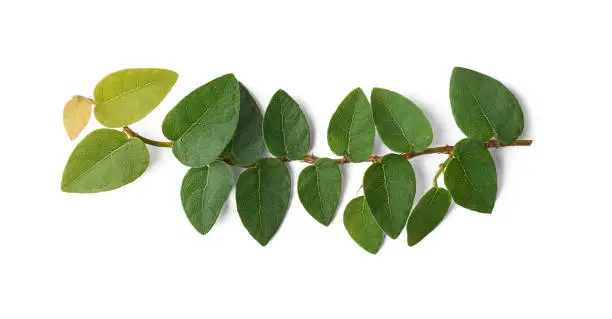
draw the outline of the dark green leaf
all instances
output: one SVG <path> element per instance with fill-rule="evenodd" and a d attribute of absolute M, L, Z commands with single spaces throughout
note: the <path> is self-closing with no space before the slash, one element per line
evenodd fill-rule
<path fill-rule="evenodd" d="M 445 170 L 444 175 L 445 184 L 450 192 L 454 201 L 458 204 L 466 208 L 483 213 L 491 213 L 494 206 L 497 189 L 497 178 L 495 165 L 492 157 L 482 142 L 468 139 L 463 139 L 455 145 L 453 152 L 453 158 L 448 164 Z"/>
<path fill-rule="evenodd" d="M 165 136 L 173 142 L 173 152 L 179 161 L 190 167 L 202 167 L 213 162 L 224 149 L 231 139 L 236 129 L 239 117 L 240 105 L 240 94 L 238 82 L 232 74 L 227 74 L 212 81 L 196 89 L 185 97 L 168 113 L 163 122 L 162 129 Z"/>
<path fill-rule="evenodd" d="M 286 213 L 290 198 L 291 184 L 289 172 L 285 165 L 279 159 L 271 158 L 265 158 L 256 163 L 255 167 L 245 170 L 239 177 L 236 188 L 236 199 L 238 212 L 242 222 L 253 238 L 255 238 L 263 247 L 267 244 L 279 228 Z"/>
<path fill-rule="evenodd" d="M 346 229 L 354 241 L 361 247 L 372 254 L 376 254 L 382 245 L 384 235 L 381 229 L 372 215 L 364 196 L 360 196 L 350 201 L 344 212 L 343 221 Z"/>
<path fill-rule="evenodd" d="M 234 136 L 223 152 L 223 156 L 228 157 L 234 165 L 246 166 L 251 164 L 260 159 L 265 148 L 263 138 L 262 124 L 263 118 L 262 114 L 256 102 L 246 88 L 239 82 L 240 92 L 240 113 L 237 127 Z"/>
<path fill-rule="evenodd" d="M 178 77 L 178 73 L 164 69 L 156 69 L 138 68 L 136 69 L 126 69 L 115 72 L 107 76 L 100 81 L 95 88 L 94 95 L 96 106 L 94 110 L 97 120 L 103 125 L 109 127 L 120 127 L 129 125 L 142 119 L 160 104 L 175 83 Z"/>
<path fill-rule="evenodd" d="M 63 192 L 78 193 L 93 193 L 113 190 L 131 182 L 144 173 L 149 163 L 149 153 L 144 143 L 136 138 L 130 138 L 121 132 L 109 129 L 98 129 L 86 136 L 76 147 L 70 156 L 63 173 L 61 188 Z"/>
<path fill-rule="evenodd" d="M 228 197 L 234 182 L 232 169 L 226 164 L 220 161 L 216 161 L 204 167 L 189 169 L 183 180 L 181 190 L 181 199 L 184 210 L 189 220 L 196 230 L 202 234 L 208 233 L 216 221 L 224 204 Z"/>
<path fill-rule="evenodd" d="M 416 188 L 416 181 L 413 169 L 407 159 L 397 154 L 388 154 L 383 157 L 380 163 L 376 163 L 372 165 L 365 171 L 363 184 L 365 196 L 374 217 L 384 232 L 394 239 L 397 238 L 405 226 L 414 200 Z"/>
<path fill-rule="evenodd" d="M 444 218 L 447 213 L 451 203 L 451 195 L 445 188 L 434 187 L 427 192 L 419 201 L 411 213 L 407 223 L 407 238 L 409 246 L 413 246 L 419 242 L 432 231 Z"/>
<path fill-rule="evenodd" d="M 488 76 L 469 69 L 457 67 L 453 71 L 450 84 L 450 100 L 455 121 L 464 134 L 470 138 L 482 141 L 487 141 L 493 136 L 503 144 L 510 144 L 520 136 L 524 126 L 524 122 L 522 109 L 514 95 L 498 81 Z"/>
<path fill-rule="evenodd" d="M 326 226 L 330 224 L 335 214 L 340 197 L 342 185 L 342 178 L 339 166 L 337 162 L 331 159 L 325 158 L 321 158 L 313 165 L 308 166 L 300 173 L 298 181 L 298 192 L 300 200 L 304 207 L 317 221 Z"/>
<path fill-rule="evenodd" d="M 283 90 L 278 90 L 273 96 L 264 116 L 263 129 L 265 142 L 271 154 L 277 157 L 286 157 L 290 159 L 301 159 L 308 151 L 310 147 L 310 135 L 308 123 L 298 104 Z"/>
<path fill-rule="evenodd" d="M 364 93 L 359 87 L 348 94 L 338 107 L 330 121 L 327 134 L 327 138 L 330 148 L 336 155 L 345 156 L 352 162 L 358 162 L 367 161 L 373 150 L 375 135 L 375 126 L 371 107 Z"/>
<path fill-rule="evenodd" d="M 383 142 L 392 150 L 396 152 L 422 151 L 431 144 L 433 137 L 433 131 L 427 119 L 421 109 L 411 101 L 405 97 L 395 92 L 389 90 L 378 88 L 374 88 L 371 94 L 371 98 L 374 120 L 380 136 Z"/>

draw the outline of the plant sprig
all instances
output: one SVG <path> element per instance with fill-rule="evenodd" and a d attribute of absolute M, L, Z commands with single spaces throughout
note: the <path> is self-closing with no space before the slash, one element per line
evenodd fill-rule
<path fill-rule="evenodd" d="M 229 165 L 243 168 L 236 186 L 236 198 L 239 217 L 247 230 L 262 246 L 267 245 L 282 224 L 291 196 L 291 178 L 285 164 L 293 160 L 310 164 L 298 175 L 299 200 L 316 221 L 326 226 L 333 221 L 341 196 L 342 176 L 339 166 L 350 163 L 371 162 L 363 178 L 364 195 L 351 200 L 344 212 L 344 225 L 355 242 L 370 253 L 376 253 L 382 245 L 384 234 L 394 239 L 406 228 L 409 247 L 415 245 L 430 233 L 445 217 L 452 201 L 473 211 L 491 214 L 497 194 L 497 177 L 495 164 L 488 149 L 512 146 L 529 146 L 533 141 L 519 139 L 524 125 L 522 109 L 514 95 L 498 81 L 486 75 L 458 66 L 453 71 L 450 84 L 450 101 L 454 118 L 466 137 L 454 145 L 430 147 L 434 133 L 425 114 L 415 103 L 398 93 L 380 88 L 373 88 L 370 100 L 360 88 L 351 91 L 340 104 L 330 120 L 327 135 L 329 147 L 339 158 L 322 158 L 310 153 L 310 128 L 300 105 L 285 91 L 277 90 L 263 115 L 248 89 L 231 74 L 224 75 L 192 91 L 171 110 L 163 121 L 162 130 L 168 141 L 157 141 L 138 134 L 128 126 L 140 120 L 160 104 L 178 79 L 176 72 L 163 69 L 128 69 L 115 72 L 102 79 L 95 88 L 93 98 L 75 96 L 64 107 L 64 124 L 70 139 L 76 138 L 88 122 L 93 108 L 96 119 L 107 128 L 93 131 L 80 142 L 68 159 L 61 183 L 63 192 L 94 193 L 116 189 L 137 179 L 149 165 L 149 153 L 145 145 L 170 148 L 179 161 L 190 168 L 182 181 L 180 196 L 187 218 L 198 232 L 206 235 L 213 227 L 234 183 Z M 432 188 L 413 206 L 416 190 L 416 178 L 409 159 L 428 154 L 445 154 L 449 156 L 435 173 Z M 395 153 L 372 155 L 377 130 L 382 141 Z M 441 174 L 448 190 L 437 185 Z M 266 147 L 274 158 L 263 157 Z"/>

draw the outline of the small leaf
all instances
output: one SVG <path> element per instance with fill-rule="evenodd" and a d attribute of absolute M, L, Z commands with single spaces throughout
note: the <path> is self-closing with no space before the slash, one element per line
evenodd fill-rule
<path fill-rule="evenodd" d="M 414 200 L 416 188 L 416 181 L 413 169 L 411 165 L 407 159 L 397 154 L 388 154 L 383 157 L 380 163 L 376 163 L 370 166 L 365 172 L 363 185 L 365 196 L 374 217 L 384 232 L 394 239 L 397 238 L 405 226 Z"/>
<path fill-rule="evenodd" d="M 211 81 L 193 91 L 185 97 L 168 113 L 163 122 L 162 131 L 167 138 L 174 142 L 172 149 L 175 156 L 183 164 L 192 167 L 202 167 L 213 162 L 225 148 L 234 134 L 238 123 L 240 108 L 240 94 L 238 82 L 232 74 L 227 74 Z"/>
<path fill-rule="evenodd" d="M 96 106 L 94 110 L 97 120 L 104 126 L 113 128 L 126 126 L 136 122 L 143 118 L 159 105 L 174 85 L 178 77 L 176 72 L 164 69 L 138 68 L 121 70 L 110 74 L 101 80 L 97 85 L 94 91 L 94 98 L 96 102 Z"/>
<path fill-rule="evenodd" d="M 64 170 L 61 185 L 62 191 L 73 193 L 93 193 L 113 190 L 131 182 L 144 173 L 149 163 L 149 153 L 144 143 L 136 138 L 130 138 L 121 132 L 109 129 L 98 129 L 89 134 L 78 144 L 71 154 Z"/>
<path fill-rule="evenodd" d="M 273 158 L 265 158 L 256 163 L 255 167 L 245 170 L 239 177 L 236 188 L 236 200 L 238 213 L 243 224 L 250 234 L 255 239 L 263 246 L 267 245 L 270 240 L 278 230 L 285 216 L 288 206 L 290 197 L 291 185 L 290 177 L 288 169 L 279 159 Z"/>
<path fill-rule="evenodd" d="M 240 94 L 240 110 L 238 124 L 234 136 L 221 155 L 228 157 L 232 161 L 233 165 L 245 166 L 253 163 L 260 159 L 263 153 L 265 146 L 264 146 L 262 126 L 263 116 L 256 102 L 246 88 L 239 82 Z"/>
<path fill-rule="evenodd" d="M 434 187 L 427 192 L 419 201 L 411 213 L 407 223 L 407 238 L 409 246 L 413 246 L 419 242 L 432 231 L 437 227 L 439 223 L 443 220 L 447 213 L 451 203 L 451 195 L 445 188 Z"/>
<path fill-rule="evenodd" d="M 283 90 L 278 90 L 272 98 L 264 116 L 263 129 L 265 142 L 271 154 L 277 157 L 286 157 L 293 160 L 302 158 L 308 151 L 310 147 L 310 134 L 307 119 L 296 102 Z"/>
<path fill-rule="evenodd" d="M 376 254 L 382 245 L 384 235 L 381 229 L 378 225 L 372 214 L 364 196 L 360 196 L 350 201 L 345 209 L 343 219 L 344 225 L 349 234 L 356 243 L 361 247 L 372 254 Z"/>
<path fill-rule="evenodd" d="M 453 158 L 448 164 L 444 173 L 444 181 L 453 198 L 456 203 L 466 208 L 483 213 L 491 213 L 495 203 L 497 188 L 497 178 L 495 165 L 492 157 L 482 142 L 468 139 L 463 139 L 456 144 L 453 151 Z"/>
<path fill-rule="evenodd" d="M 92 108 L 92 102 L 87 98 L 80 96 L 75 96 L 65 104 L 63 115 L 63 120 L 65 129 L 70 139 L 73 140 L 80 134 L 87 124 L 89 122 Z"/>
<path fill-rule="evenodd" d="M 216 222 L 223 206 L 228 197 L 234 182 L 232 169 L 226 164 L 220 161 L 216 161 L 204 167 L 189 169 L 183 180 L 181 190 L 181 199 L 184 210 L 189 220 L 196 230 L 202 234 L 207 234 Z"/>
<path fill-rule="evenodd" d="M 422 151 L 431 144 L 433 137 L 433 131 L 427 119 L 421 109 L 415 105 L 412 101 L 397 93 L 389 90 L 378 88 L 374 88 L 371 94 L 371 98 L 374 120 L 380 136 L 385 145 L 395 152 L 408 152 L 412 150 L 419 152 Z"/>
<path fill-rule="evenodd" d="M 308 166 L 300 173 L 298 181 L 298 192 L 300 200 L 304 207 L 317 221 L 326 226 L 330 224 L 335 214 L 340 197 L 342 185 L 342 178 L 339 166 L 337 162 L 328 158 L 321 158 L 313 165 Z"/>
<path fill-rule="evenodd" d="M 453 113 L 456 123 L 466 136 L 475 140 L 486 141 L 493 136 L 503 144 L 510 144 L 519 137 L 522 132 L 524 125 L 523 113 L 520 105 L 514 95 L 500 82 L 486 75 L 465 68 L 457 67 L 453 69 L 450 85 L 450 99 Z"/>
<path fill-rule="evenodd" d="M 337 108 L 331 119 L 328 127 L 327 138 L 329 147 L 336 155 L 345 156 L 352 162 L 358 162 L 367 161 L 373 150 L 375 135 L 375 126 L 371 107 L 365 94 L 359 87 L 349 93 Z"/>

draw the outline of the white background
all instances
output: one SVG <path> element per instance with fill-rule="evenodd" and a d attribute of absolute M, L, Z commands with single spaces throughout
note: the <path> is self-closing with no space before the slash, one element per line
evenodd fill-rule
<path fill-rule="evenodd" d="M 393 318 L 612 318 L 611 208 L 609 183 L 612 50 L 610 44 L 612 22 L 606 2 L 516 1 L 469 3 L 463 1 L 333 2 L 303 1 L 303 5 L 254 1 L 139 2 L 107 1 L 3 1 L 0 7 L 0 128 L 2 135 L 0 181 L 0 318 Z M 342 211 L 349 200 L 357 196 L 366 164 L 343 167 L 345 187 L 336 218 L 327 229 L 306 214 L 295 194 L 283 225 L 268 246 L 263 249 L 244 229 L 237 214 L 233 191 L 215 228 L 206 236 L 199 235 L 187 221 L 180 204 L 179 187 L 186 170 L 167 149 L 151 148 L 151 167 L 139 180 L 119 190 L 92 196 L 60 193 L 62 169 L 76 142 L 69 142 L 62 125 L 63 104 L 74 94 L 91 95 L 96 82 L 112 71 L 133 67 L 165 67 L 179 72 L 179 81 L 161 105 L 132 129 L 150 137 L 162 139 L 161 123 L 166 112 L 193 88 L 230 71 L 251 89 L 263 110 L 276 89 L 282 88 L 294 96 L 308 116 L 314 134 L 312 151 L 318 156 L 332 156 L 326 142 L 327 123 L 340 100 L 357 85 L 367 92 L 375 86 L 397 90 L 421 106 L 434 127 L 434 145 L 452 144 L 463 137 L 451 115 L 448 97 L 449 72 L 458 64 L 497 77 L 517 94 L 524 108 L 526 126 L 522 137 L 535 139 L 533 146 L 493 151 L 500 181 L 498 198 L 493 215 L 478 214 L 454 205 L 447 219 L 419 245 L 408 249 L 404 232 L 396 241 L 387 239 L 377 256 L 368 254 L 351 241 L 342 224 Z M 418 179 L 418 196 L 431 186 L 431 177 L 444 156 L 434 155 L 412 160 Z M 292 163 L 293 188 L 304 163 Z M 377 141 L 376 153 L 389 151 Z M 86 131 L 100 127 L 92 121 Z"/>

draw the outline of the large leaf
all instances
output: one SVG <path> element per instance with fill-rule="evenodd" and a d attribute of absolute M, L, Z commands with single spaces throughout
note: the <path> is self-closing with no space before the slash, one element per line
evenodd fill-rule
<path fill-rule="evenodd" d="M 309 126 L 306 118 L 299 106 L 284 90 L 278 90 L 272 98 L 265 113 L 263 125 L 264 139 L 267 147 L 271 154 L 277 157 L 286 157 L 290 159 L 301 159 L 308 151 L 310 147 L 310 137 Z"/>
<path fill-rule="evenodd" d="M 445 188 L 434 187 L 427 192 L 419 201 L 411 213 L 407 223 L 407 240 L 409 246 L 413 246 L 419 242 L 432 231 L 444 218 L 447 213 L 451 203 L 451 195 Z"/>
<path fill-rule="evenodd" d="M 236 200 L 238 213 L 243 224 L 250 234 L 254 238 L 263 246 L 267 244 L 279 228 L 284 218 L 289 203 L 291 187 L 290 177 L 288 169 L 279 159 L 271 158 L 266 158 L 257 162 L 256 166 L 245 170 L 239 177 L 236 188 Z"/>
<path fill-rule="evenodd" d="M 99 82 L 95 88 L 94 93 L 94 98 L 96 102 L 96 106 L 94 110 L 97 120 L 106 127 L 120 127 L 129 125 L 142 119 L 160 104 L 175 83 L 178 77 L 178 73 L 164 69 L 138 68 L 121 70 L 108 75 Z"/>
<path fill-rule="evenodd" d="M 466 208 L 483 213 L 491 213 L 495 203 L 497 188 L 497 178 L 495 165 L 492 156 L 482 142 L 469 139 L 463 139 L 455 145 L 453 152 L 453 158 L 448 164 L 444 173 L 444 181 L 453 198 L 456 203 Z"/>
<path fill-rule="evenodd" d="M 374 120 L 380 136 L 385 145 L 396 152 L 422 151 L 431 144 L 433 137 L 433 131 L 427 119 L 421 109 L 411 101 L 405 97 L 395 92 L 389 90 L 378 88 L 373 88 L 371 95 L 371 100 Z"/>
<path fill-rule="evenodd" d="M 211 81 L 193 91 L 185 97 L 168 113 L 163 122 L 162 129 L 165 136 L 174 142 L 172 147 L 174 155 L 184 164 L 191 167 L 201 167 L 212 163 L 224 149 L 231 139 L 236 129 L 239 117 L 240 105 L 240 94 L 238 82 L 232 74 L 227 74 Z"/>
<path fill-rule="evenodd" d="M 73 140 L 80 134 L 90 120 L 92 105 L 91 101 L 87 98 L 80 96 L 74 96 L 71 100 L 66 103 L 63 113 L 63 120 L 65 129 L 70 139 Z"/>
<path fill-rule="evenodd" d="M 109 129 L 98 129 L 86 136 L 76 147 L 71 154 L 64 170 L 61 185 L 62 191 L 73 193 L 93 193 L 113 190 L 131 182 L 144 173 L 149 163 L 149 153 L 144 143 L 136 138 L 130 138 L 121 132 Z"/>
<path fill-rule="evenodd" d="M 413 169 L 407 159 L 397 154 L 388 154 L 383 157 L 381 161 L 370 166 L 366 171 L 364 175 L 363 185 L 365 196 L 374 217 L 384 232 L 394 239 L 397 238 L 405 226 L 414 200 L 416 188 L 416 181 Z"/>
<path fill-rule="evenodd" d="M 366 96 L 361 88 L 357 88 L 348 94 L 338 107 L 331 119 L 328 127 L 327 138 L 329 147 L 336 155 L 345 156 L 352 162 L 358 162 L 367 161 L 373 150 L 375 135 L 375 126 L 371 107 Z"/>
<path fill-rule="evenodd" d="M 360 196 L 350 201 L 345 209 L 343 219 L 344 225 L 349 234 L 356 243 L 361 247 L 372 254 L 376 254 L 382 245 L 384 235 L 381 229 L 378 225 L 372 214 L 364 196 Z"/>
<path fill-rule="evenodd" d="M 314 164 L 303 169 L 299 176 L 298 183 L 298 192 L 300 200 L 304 207 L 317 221 L 326 226 L 330 224 L 335 214 L 340 197 L 342 185 L 342 178 L 339 166 L 337 162 L 328 158 L 321 158 Z"/>
<path fill-rule="evenodd" d="M 500 82 L 488 76 L 469 69 L 457 67 L 453 69 L 450 85 L 450 100 L 455 121 L 464 134 L 470 138 L 482 141 L 487 141 L 493 136 L 503 144 L 510 144 L 519 137 L 522 132 L 524 125 L 523 113 L 520 105 L 514 95 Z"/>
<path fill-rule="evenodd" d="M 265 148 L 263 138 L 262 124 L 263 118 L 262 114 L 256 102 L 244 85 L 239 82 L 240 94 L 240 112 L 237 127 L 234 135 L 232 139 L 225 149 L 222 155 L 228 157 L 234 165 L 246 166 L 251 164 L 260 159 Z"/>
<path fill-rule="evenodd" d="M 196 230 L 202 234 L 207 234 L 213 226 L 217 219 L 226 200 L 234 184 L 233 173 L 230 167 L 226 164 L 220 161 L 216 161 L 206 166 L 199 168 L 191 168 L 186 174 L 183 180 L 181 190 L 181 199 L 184 210 L 189 220 Z"/>

